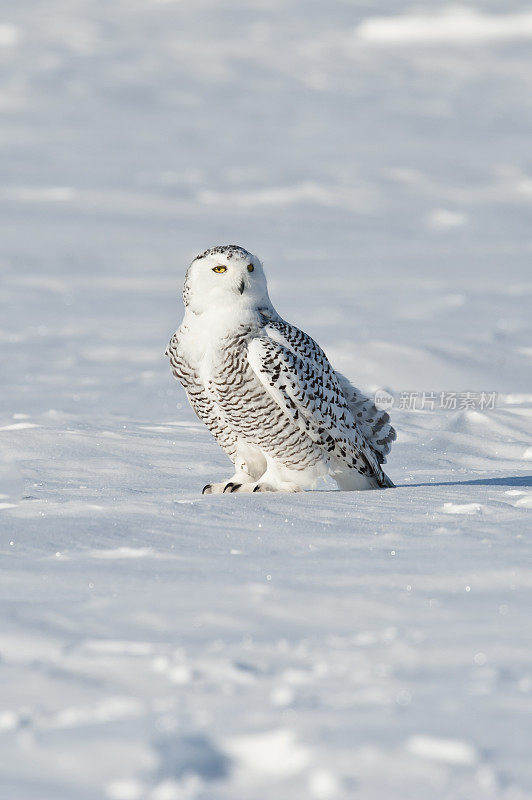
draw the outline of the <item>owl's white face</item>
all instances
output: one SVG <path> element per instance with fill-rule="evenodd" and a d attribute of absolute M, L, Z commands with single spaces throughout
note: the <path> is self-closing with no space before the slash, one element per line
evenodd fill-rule
<path fill-rule="evenodd" d="M 196 258 L 189 267 L 185 281 L 184 294 L 185 305 L 196 314 L 224 309 L 244 310 L 269 305 L 269 300 L 266 279 L 262 265 L 259 259 L 242 248 L 235 246 L 223 246 L 212 248 Z"/>

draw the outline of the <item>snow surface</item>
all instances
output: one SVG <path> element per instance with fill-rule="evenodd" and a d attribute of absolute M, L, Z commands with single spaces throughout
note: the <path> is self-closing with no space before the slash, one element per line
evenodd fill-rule
<path fill-rule="evenodd" d="M 531 162 L 532 83 L 530 6 L 520 0 L 486 0 L 466 9 L 435 2 L 316 0 L 179 0 L 51 0 L 0 5 L 2 187 L 0 191 L 2 296 L 1 488 L 2 616 L 0 639 L 0 796 L 9 800 L 482 800 L 532 798 L 531 725 L 532 713 L 530 508 L 532 504 Z M 162 354 L 182 315 L 179 294 L 186 264 L 198 251 L 221 243 L 238 243 L 263 257 L 278 311 L 317 338 L 339 369 L 368 391 L 499 392 L 495 410 L 397 410 L 392 414 L 399 436 L 387 466 L 399 488 L 386 492 L 200 497 L 205 482 L 230 476 L 229 462 L 190 409 Z"/>

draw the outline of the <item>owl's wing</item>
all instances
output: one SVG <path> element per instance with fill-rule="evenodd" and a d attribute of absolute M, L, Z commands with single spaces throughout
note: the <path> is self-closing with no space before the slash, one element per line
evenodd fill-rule
<path fill-rule="evenodd" d="M 373 450 L 368 445 L 356 425 L 334 371 L 322 351 L 318 360 L 310 354 L 304 359 L 282 343 L 267 336 L 254 338 L 248 345 L 248 360 L 255 373 L 269 394 L 292 421 L 327 453 L 331 461 L 335 459 L 376 481 L 376 485 L 388 485 Z"/>
<path fill-rule="evenodd" d="M 333 373 L 344 397 L 358 430 L 374 453 L 376 458 L 380 464 L 386 463 L 386 458 L 396 437 L 396 433 L 390 422 L 390 418 L 386 411 L 380 410 L 374 405 L 373 401 L 352 385 L 348 379 L 340 373 L 333 370 L 324 352 L 316 342 L 307 334 L 275 314 L 268 313 L 264 315 L 265 330 L 269 337 L 283 344 L 306 361 L 310 358 L 318 372 Z"/>

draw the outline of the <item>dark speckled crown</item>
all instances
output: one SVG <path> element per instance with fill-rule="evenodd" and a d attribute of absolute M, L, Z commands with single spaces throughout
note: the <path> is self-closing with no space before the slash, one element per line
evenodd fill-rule
<path fill-rule="evenodd" d="M 227 259 L 231 259 L 236 256 L 243 258 L 247 257 L 251 258 L 252 254 L 240 246 L 236 245 L 225 245 L 223 246 L 218 246 L 208 249 L 201 254 L 197 256 L 195 260 L 198 260 L 210 255 L 219 254 L 223 254 Z"/>

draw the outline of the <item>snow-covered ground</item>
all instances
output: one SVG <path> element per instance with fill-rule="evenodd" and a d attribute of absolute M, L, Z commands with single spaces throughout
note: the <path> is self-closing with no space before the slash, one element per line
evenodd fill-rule
<path fill-rule="evenodd" d="M 432 2 L 277 0 L 68 0 L 0 4 L 1 284 L 0 509 L 2 560 L 0 658 L 0 797 L 10 800 L 522 800 L 532 797 L 532 684 L 530 507 L 532 503 L 532 263 L 532 12 L 523 0 L 485 0 L 468 9 Z M 202 485 L 231 475 L 226 457 L 191 411 L 162 354 L 181 316 L 180 288 L 188 260 L 209 245 L 239 243 L 264 258 L 277 310 L 318 339 L 337 367 L 364 389 L 386 388 L 396 398 L 393 418 L 399 435 L 387 469 L 399 488 L 385 492 L 201 497 Z M 439 409 L 441 394 L 460 393 L 456 409 Z M 482 393 L 497 393 L 495 408 L 480 408 Z"/>

